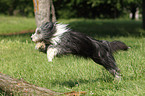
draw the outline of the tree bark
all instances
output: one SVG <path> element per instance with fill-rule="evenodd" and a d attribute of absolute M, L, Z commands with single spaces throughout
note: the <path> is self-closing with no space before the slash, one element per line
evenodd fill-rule
<path fill-rule="evenodd" d="M 54 4 L 53 6 L 53 1 L 52 0 L 50 1 L 51 3 L 51 8 L 52 18 L 52 22 L 56 22 L 56 18 Z"/>
<path fill-rule="evenodd" d="M 142 18 L 143 25 L 143 29 L 145 29 L 145 0 L 142 0 L 142 10 L 143 8 L 142 16 L 143 20 Z"/>
<path fill-rule="evenodd" d="M 33 85 L 26 82 L 22 79 L 18 80 L 20 79 L 15 79 L 7 75 L 4 75 L 0 73 L 0 89 L 4 91 L 8 94 L 11 95 L 20 95 L 25 96 L 23 95 L 30 96 L 41 96 L 39 95 L 43 96 L 41 95 L 45 96 L 60 95 L 64 93 L 62 93 L 54 92 L 54 91 L 44 88 Z"/>
<path fill-rule="evenodd" d="M 52 0 L 33 0 L 34 8 L 35 16 L 37 27 L 40 27 L 43 23 L 53 21 L 51 22 L 55 22 L 56 21 L 55 12 L 54 6 Z"/>
<path fill-rule="evenodd" d="M 131 14 L 132 12 L 132 16 L 131 19 L 134 20 L 135 20 L 136 10 L 137 9 L 132 9 Z"/>
<path fill-rule="evenodd" d="M 37 85 L 33 85 L 29 83 L 28 83 L 22 79 L 15 79 L 7 75 L 1 74 L 0 72 L 0 90 L 4 91 L 5 92 L 9 95 L 20 96 L 53 96 L 58 95 L 56 96 L 61 95 L 63 95 L 78 96 L 82 94 L 86 94 L 86 92 L 75 92 L 61 93 L 53 91 L 49 89 L 44 88 L 36 86 Z"/>

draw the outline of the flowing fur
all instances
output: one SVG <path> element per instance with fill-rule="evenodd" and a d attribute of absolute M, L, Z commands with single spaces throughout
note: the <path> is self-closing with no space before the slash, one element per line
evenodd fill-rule
<path fill-rule="evenodd" d="M 56 55 L 68 54 L 72 54 L 85 57 L 86 58 L 90 58 L 95 62 L 101 65 L 111 73 L 114 77 L 119 78 L 120 78 L 119 70 L 115 61 L 114 56 L 113 58 L 113 53 L 119 50 L 127 50 L 129 47 L 127 45 L 120 41 L 115 41 L 111 42 L 103 40 L 96 40 L 82 33 L 71 31 L 68 27 L 67 29 L 67 25 L 63 24 L 53 24 L 52 22 L 48 22 L 44 24 L 39 28 L 37 28 L 35 33 L 31 36 L 32 40 L 33 41 L 37 43 L 38 42 L 44 42 L 46 47 L 45 48 L 41 47 L 41 48 L 36 44 L 36 49 L 38 49 L 44 48 L 41 50 L 45 50 L 42 52 L 46 52 L 47 54 L 48 61 L 51 62 Z"/>

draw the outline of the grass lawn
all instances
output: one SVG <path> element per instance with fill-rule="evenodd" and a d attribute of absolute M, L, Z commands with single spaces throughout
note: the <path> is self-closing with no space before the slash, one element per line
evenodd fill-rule
<path fill-rule="evenodd" d="M 14 17 L 4 16 L 0 16 L 0 34 L 9 33 L 15 33 L 19 32 L 23 30 L 32 30 L 36 28 L 35 19 L 33 18 L 19 17 Z"/>
<path fill-rule="evenodd" d="M 59 20 L 59 22 L 67 23 L 74 30 L 82 32 L 91 36 L 97 39 L 111 41 L 116 40 L 120 40 L 124 42 L 132 48 L 126 52 L 121 51 L 115 54 L 116 61 L 118 64 L 118 66 L 121 70 L 122 78 L 121 82 L 115 82 L 113 77 L 101 66 L 94 63 L 91 59 L 86 59 L 71 55 L 58 57 L 54 58 L 53 62 L 47 62 L 46 54 L 39 52 L 35 49 L 35 45 L 30 39 L 31 33 L 25 34 L 8 36 L 0 35 L 0 72 L 11 76 L 15 78 L 22 78 L 26 81 L 33 84 L 53 90 L 59 92 L 82 91 L 86 91 L 88 96 L 136 96 L 144 96 L 145 94 L 145 51 L 145 31 L 141 27 L 141 21 L 121 20 L 99 20 L 72 19 L 68 20 Z M 0 17 L 0 34 L 7 33 L 13 33 L 18 32 L 24 30 L 28 30 L 35 29 L 36 27 L 34 18 L 10 17 Z M 0 95 L 5 95 L 2 91 Z"/>

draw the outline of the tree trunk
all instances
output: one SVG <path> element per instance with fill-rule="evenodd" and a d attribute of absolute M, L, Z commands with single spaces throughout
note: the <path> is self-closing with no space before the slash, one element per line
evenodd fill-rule
<path fill-rule="evenodd" d="M 33 0 L 34 8 L 35 16 L 37 27 L 40 27 L 43 23 L 53 21 L 51 22 L 55 22 L 56 21 L 55 12 L 52 0 Z"/>
<path fill-rule="evenodd" d="M 131 11 L 132 15 L 131 19 L 134 20 L 135 20 L 136 13 L 137 9 L 136 5 L 132 4 Z"/>
<path fill-rule="evenodd" d="M 132 11 L 132 15 L 131 19 L 134 20 L 135 20 L 136 11 L 134 11 L 136 10 Z"/>
<path fill-rule="evenodd" d="M 53 96 L 58 95 L 56 96 L 61 95 L 68 95 L 75 96 L 73 95 L 78 96 L 82 94 L 84 94 L 87 92 L 75 92 L 61 93 L 53 91 L 49 89 L 44 88 L 36 86 L 37 85 L 33 85 L 29 83 L 28 83 L 22 79 L 15 79 L 7 75 L 1 74 L 0 72 L 0 90 L 1 90 L 7 93 L 7 95 L 22 96 Z"/>
<path fill-rule="evenodd" d="M 142 17 L 143 19 L 142 18 L 143 25 L 143 29 L 145 29 L 145 0 L 142 0 L 142 9 L 143 7 Z"/>
<path fill-rule="evenodd" d="M 33 85 L 28 83 L 21 79 L 22 80 L 12 78 L 12 77 L 5 75 L 4 75 L 0 73 L 0 89 L 4 91 L 8 94 L 13 95 L 18 95 L 25 96 L 23 95 L 30 96 L 41 96 L 39 95 L 43 96 L 42 95 L 46 96 L 53 95 L 61 95 L 62 93 L 55 92 L 51 90 L 44 88 Z"/>
<path fill-rule="evenodd" d="M 53 6 L 53 1 L 52 0 L 50 1 L 51 3 L 51 7 L 52 19 L 51 21 L 54 22 L 56 22 L 56 18 L 54 4 Z"/>

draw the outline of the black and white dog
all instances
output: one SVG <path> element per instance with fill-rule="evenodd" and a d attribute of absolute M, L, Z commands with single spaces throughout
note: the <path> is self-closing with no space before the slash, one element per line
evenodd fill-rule
<path fill-rule="evenodd" d="M 114 56 L 113 58 L 113 53 L 117 51 L 118 50 L 127 50 L 129 47 L 122 42 L 120 41 L 116 41 L 110 42 L 103 40 L 96 40 L 82 33 L 76 32 L 73 31 L 68 28 L 67 25 L 63 24 L 60 24 L 49 22 L 44 23 L 41 27 L 36 29 L 35 33 L 31 36 L 32 42 L 33 40 L 36 44 L 36 49 L 40 49 L 39 50 L 47 53 L 47 57 L 49 62 L 51 62 L 54 57 L 54 56 L 64 54 L 73 54 L 85 57 L 86 58 L 90 58 L 95 62 L 105 67 L 114 77 L 119 78 L 120 78 L 119 70 L 115 61 Z"/>

